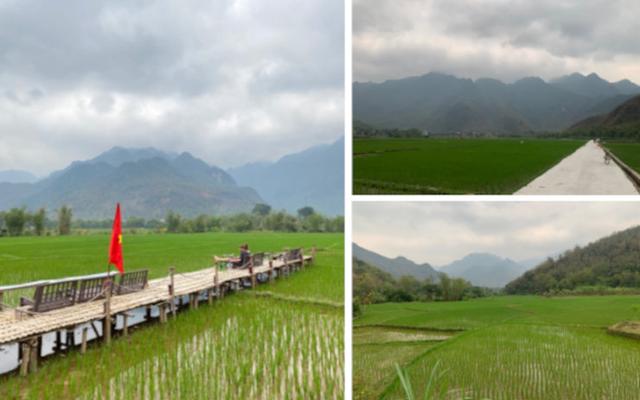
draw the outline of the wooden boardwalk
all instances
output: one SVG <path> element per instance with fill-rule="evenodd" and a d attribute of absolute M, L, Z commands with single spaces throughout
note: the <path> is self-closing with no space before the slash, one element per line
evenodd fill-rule
<path fill-rule="evenodd" d="M 313 262 L 313 256 L 301 255 L 301 258 L 292 260 L 280 259 L 265 261 L 264 265 L 243 269 L 228 269 L 220 270 L 216 267 L 185 273 L 171 273 L 166 277 L 149 281 L 148 287 L 138 292 L 110 297 L 109 301 L 101 299 L 41 313 L 26 313 L 19 308 L 0 311 L 0 344 L 21 342 L 21 352 L 32 353 L 30 360 L 37 364 L 38 350 L 44 334 L 62 330 L 72 330 L 81 325 L 94 321 L 103 321 L 104 336 L 106 341 L 110 340 L 113 318 L 122 314 L 126 320 L 129 311 L 143 307 L 158 307 L 160 322 L 165 322 L 168 314 L 176 311 L 176 298 L 189 296 L 189 307 L 197 308 L 201 297 L 205 295 L 210 303 L 216 298 L 222 298 L 227 291 L 242 286 L 242 279 L 250 283 L 252 288 L 258 284 L 257 275 L 264 274 L 270 282 L 277 276 L 287 275 Z M 172 294 L 171 287 L 172 279 L 174 289 Z M 81 347 L 86 348 L 84 341 Z"/>

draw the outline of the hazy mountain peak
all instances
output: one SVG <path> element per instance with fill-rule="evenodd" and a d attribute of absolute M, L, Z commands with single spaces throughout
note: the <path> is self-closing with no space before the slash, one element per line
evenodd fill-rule
<path fill-rule="evenodd" d="M 277 161 L 272 163 L 261 162 L 248 164 L 227 170 L 238 184 L 255 188 L 263 199 L 275 209 L 284 209 L 295 213 L 300 207 L 311 206 L 317 211 L 327 215 L 344 215 L 344 137 L 343 135 L 333 143 L 314 146 L 300 152 L 284 156 Z"/>
<path fill-rule="evenodd" d="M 263 201 L 253 189 L 238 187 L 230 176 L 220 168 L 211 166 L 187 153 L 177 156 L 151 148 L 135 149 L 115 147 L 88 161 L 71 163 L 68 167 L 50 175 L 47 179 L 22 189 L 22 196 L 0 192 L 0 209 L 24 205 L 32 209 L 44 206 L 51 211 L 67 203 L 74 211 L 74 216 L 86 219 L 97 219 L 110 217 L 114 203 L 119 202 L 127 209 L 127 215 L 148 218 L 163 218 L 170 209 L 188 217 L 203 214 L 224 214 L 250 211 L 255 204 Z"/>
<path fill-rule="evenodd" d="M 491 287 L 495 288 L 502 287 L 512 280 L 521 275 L 527 268 L 510 259 L 501 257 L 491 253 L 483 252 L 473 252 L 447 265 L 441 267 L 440 270 L 453 277 L 459 277 L 465 279 L 478 286 Z"/>
<path fill-rule="evenodd" d="M 116 167 L 127 162 L 133 162 L 145 159 L 148 159 L 157 157 L 169 160 L 175 158 L 175 153 L 168 153 L 151 147 L 137 148 L 127 148 L 119 146 L 115 146 L 110 149 L 100 154 L 94 158 L 86 161 L 86 162 L 91 163 L 104 162 Z"/>
<path fill-rule="evenodd" d="M 354 242 L 352 245 L 353 252 L 352 253 L 353 257 L 379 269 L 389 273 L 395 277 L 399 277 L 407 275 L 412 276 L 420 280 L 430 278 L 435 281 L 438 280 L 438 272 L 427 263 L 420 265 L 402 256 L 399 256 L 392 259 L 381 255 L 358 245 Z"/>

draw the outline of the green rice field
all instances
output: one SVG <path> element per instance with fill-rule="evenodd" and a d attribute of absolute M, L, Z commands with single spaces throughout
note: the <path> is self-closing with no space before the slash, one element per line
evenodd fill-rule
<path fill-rule="evenodd" d="M 203 305 L 197 309 L 183 312 L 163 325 L 154 323 L 135 328 L 127 338 L 116 338 L 109 347 L 93 342 L 85 356 L 74 350 L 66 354 L 48 357 L 42 361 L 38 372 L 22 378 L 14 374 L 0 376 L 0 398 L 15 399 L 229 399 L 316 398 L 339 399 L 344 397 L 344 301 L 343 234 L 284 234 L 259 232 L 244 234 L 213 233 L 209 234 L 125 236 L 125 268 L 149 267 L 153 277 L 162 276 L 170 265 L 175 265 L 178 271 L 194 270 L 208 265 L 212 254 L 236 253 L 239 244 L 247 242 L 253 251 L 272 251 L 288 247 L 318 247 L 316 264 L 286 278 L 259 287 L 257 291 L 246 290 L 228 296 L 211 306 Z M 15 238 L 0 238 L 0 284 L 37 279 L 98 272 L 104 269 L 109 235 L 79 237 Z"/>
<path fill-rule="evenodd" d="M 528 296 L 504 296 L 457 302 L 415 303 L 389 303 L 365 306 L 364 315 L 354 321 L 354 399 L 404 399 L 405 395 L 394 368 L 395 362 L 408 371 L 414 391 L 421 398 L 435 364 L 444 375 L 438 383 L 438 399 L 618 399 L 635 398 L 640 384 L 637 366 L 640 361 L 640 341 L 607 334 L 606 328 L 621 320 L 640 320 L 640 296 L 561 297 L 551 298 Z M 366 332 L 372 329 L 387 329 L 391 332 L 380 337 L 418 332 L 422 337 L 414 341 L 400 340 L 371 343 Z"/>
<path fill-rule="evenodd" d="M 511 194 L 527 184 L 579 148 L 585 142 L 578 140 L 523 139 L 457 139 L 453 138 L 441 139 L 431 138 L 427 139 L 354 139 L 353 177 L 355 194 L 393 193 L 398 194 Z"/>
<path fill-rule="evenodd" d="M 610 150 L 627 165 L 635 170 L 635 171 L 640 173 L 640 143 L 632 143 L 612 142 L 605 145 Z"/>

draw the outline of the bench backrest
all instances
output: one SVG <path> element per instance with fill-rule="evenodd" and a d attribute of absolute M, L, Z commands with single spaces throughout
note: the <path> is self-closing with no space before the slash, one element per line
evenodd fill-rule
<path fill-rule="evenodd" d="M 288 260 L 297 260 L 301 258 L 301 248 L 295 248 L 297 249 L 292 249 L 288 252 L 287 257 Z"/>
<path fill-rule="evenodd" d="M 107 279 L 106 277 L 97 277 L 95 278 L 85 279 L 79 281 L 79 285 L 77 297 L 76 301 L 79 303 L 87 302 L 93 300 L 104 297 L 104 294 L 100 295 L 106 285 Z M 111 285 L 111 290 L 113 290 L 113 285 Z"/>
<path fill-rule="evenodd" d="M 45 284 L 36 287 L 33 304 L 34 302 L 33 310 L 36 312 L 45 312 L 73 305 L 75 303 L 78 281 L 74 280 L 72 281 L 68 281 Z"/>
<path fill-rule="evenodd" d="M 264 253 L 260 252 L 262 253 L 259 253 L 253 254 L 252 258 L 253 262 L 253 266 L 256 267 L 262 266 L 264 261 Z"/>
<path fill-rule="evenodd" d="M 147 286 L 148 280 L 148 270 L 137 270 L 139 271 L 126 272 L 120 276 L 120 282 L 117 288 L 117 295 L 136 292 L 142 290 Z"/>

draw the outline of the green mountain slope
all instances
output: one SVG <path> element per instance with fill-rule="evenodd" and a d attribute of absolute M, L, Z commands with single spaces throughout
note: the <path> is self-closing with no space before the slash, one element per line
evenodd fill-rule
<path fill-rule="evenodd" d="M 548 259 L 537 267 L 525 273 L 520 277 L 509 283 L 506 287 L 507 292 L 515 294 L 535 293 L 539 294 L 551 291 L 566 289 L 570 290 L 582 286 L 635 287 L 640 286 L 640 225 L 611 235 L 601 239 L 582 248 L 578 247 L 565 253 L 556 259 Z"/>
<path fill-rule="evenodd" d="M 575 124 L 568 130 L 567 135 L 572 136 L 606 137 L 613 138 L 640 138 L 640 96 L 636 96 L 626 101 L 610 112 L 590 117 Z"/>

